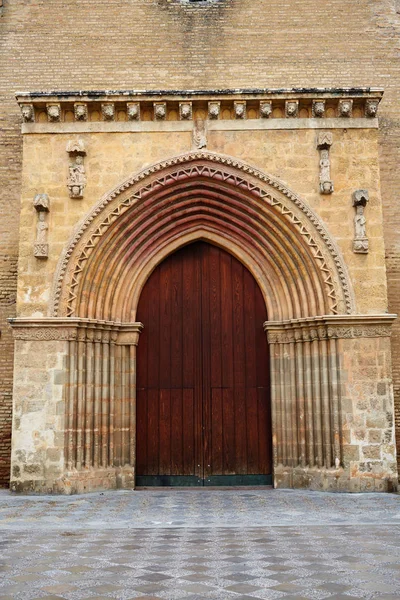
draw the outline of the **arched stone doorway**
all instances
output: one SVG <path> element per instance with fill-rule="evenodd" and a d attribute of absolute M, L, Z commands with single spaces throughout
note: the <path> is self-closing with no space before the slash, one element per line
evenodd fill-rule
<path fill-rule="evenodd" d="M 238 260 L 222 249 L 204 242 L 194 242 L 170 255 L 154 270 L 143 288 L 136 316 L 145 325 L 138 344 L 137 372 L 136 485 L 263 485 L 272 483 L 269 359 L 263 325 L 267 317 L 264 299 L 254 278 Z"/>
<path fill-rule="evenodd" d="M 14 489 L 76 491 L 113 487 L 135 487 L 137 429 L 136 398 L 136 349 L 143 326 L 137 319 L 138 302 L 145 284 L 158 264 L 179 249 L 197 241 L 208 242 L 225 250 L 247 268 L 259 286 L 269 320 L 264 323 L 270 351 L 272 440 L 274 485 L 278 487 L 308 487 L 316 489 L 352 489 L 352 479 L 359 488 L 363 475 L 357 431 L 353 426 L 366 372 L 370 372 L 378 352 L 388 356 L 391 315 L 357 315 L 351 286 L 340 251 L 319 217 L 301 199 L 280 182 L 232 158 L 206 152 L 195 152 L 164 161 L 137 174 L 106 195 L 81 222 L 60 258 L 55 278 L 51 317 L 40 319 L 17 319 L 13 324 L 20 353 L 24 356 L 23 342 L 29 341 L 29 357 L 46 351 L 55 364 L 63 364 L 62 383 L 48 383 L 44 372 L 43 396 L 49 397 L 42 414 L 53 414 L 53 397 L 61 395 L 63 436 L 52 437 L 55 459 L 48 469 L 39 452 L 33 451 L 29 461 L 41 461 L 41 471 L 32 478 L 16 476 Z M 18 474 L 26 434 L 35 439 L 35 421 L 24 420 L 23 435 L 14 435 L 13 463 Z M 367 371 L 351 361 L 362 354 L 366 338 L 371 349 Z M 393 473 L 384 460 L 375 487 L 387 485 Z M 21 366 L 17 378 L 29 380 L 29 366 Z M 367 384 L 375 389 L 379 378 L 372 369 Z"/>

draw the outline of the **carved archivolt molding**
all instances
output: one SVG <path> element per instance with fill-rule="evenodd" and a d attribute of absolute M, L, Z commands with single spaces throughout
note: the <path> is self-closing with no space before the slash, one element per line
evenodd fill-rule
<path fill-rule="evenodd" d="M 159 163 L 143 171 L 126 181 L 112 192 L 103 198 L 80 225 L 60 260 L 56 275 L 53 310 L 55 317 L 59 314 L 60 302 L 62 298 L 62 315 L 71 316 L 75 315 L 77 294 L 82 275 L 93 250 L 111 225 L 133 206 L 163 189 L 177 182 L 198 178 L 223 182 L 262 200 L 280 214 L 286 223 L 296 230 L 305 243 L 314 258 L 314 268 L 322 278 L 331 314 L 337 314 L 339 301 L 344 305 L 339 312 L 354 313 L 354 304 L 346 268 L 337 247 L 317 215 L 297 196 L 282 183 L 250 166 L 230 157 L 209 153 L 204 151 L 181 155 Z M 112 202 L 121 195 L 121 203 Z M 106 210 L 110 203 L 112 210 Z M 100 217 L 104 211 L 104 218 Z"/>

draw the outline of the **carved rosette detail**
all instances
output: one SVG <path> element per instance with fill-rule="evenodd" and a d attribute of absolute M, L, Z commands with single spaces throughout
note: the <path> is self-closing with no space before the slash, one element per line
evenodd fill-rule
<path fill-rule="evenodd" d="M 180 120 L 191 120 L 192 118 L 192 103 L 190 102 L 180 102 L 179 105 L 179 112 Z"/>
<path fill-rule="evenodd" d="M 324 117 L 325 113 L 325 101 L 323 100 L 314 100 L 312 104 L 312 116 L 315 118 L 320 118 Z"/>
<path fill-rule="evenodd" d="M 272 103 L 271 101 L 267 101 L 265 102 L 260 102 L 260 114 L 261 118 L 268 118 L 271 116 L 272 112 Z"/>
<path fill-rule="evenodd" d="M 367 190 L 356 190 L 353 194 L 352 202 L 356 212 L 354 219 L 355 235 L 353 243 L 353 249 L 354 253 L 366 254 L 369 250 L 369 242 L 366 233 L 366 227 L 365 208 L 369 200 L 369 195 Z"/>
<path fill-rule="evenodd" d="M 132 121 L 136 120 L 140 120 L 140 103 L 136 102 L 134 103 L 127 103 L 127 114 L 128 120 Z"/>
<path fill-rule="evenodd" d="M 104 121 L 114 121 L 115 117 L 115 107 L 114 103 L 106 102 L 108 103 L 102 103 L 101 106 L 101 111 L 102 117 Z"/>
<path fill-rule="evenodd" d="M 87 121 L 88 119 L 88 108 L 86 103 L 75 103 L 74 106 L 74 112 L 75 120 L 78 121 Z"/>
<path fill-rule="evenodd" d="M 245 119 L 246 117 L 246 102 L 244 101 L 235 101 L 234 104 L 234 111 L 235 119 Z"/>
<path fill-rule="evenodd" d="M 22 118 L 24 123 L 30 123 L 34 122 L 35 118 L 34 117 L 34 108 L 33 104 L 22 104 L 21 106 L 21 110 Z"/>
<path fill-rule="evenodd" d="M 338 109 L 338 113 L 339 117 L 341 117 L 348 118 L 352 116 L 353 103 L 353 99 L 341 99 L 340 101 L 339 99 Z"/>
<path fill-rule="evenodd" d="M 208 105 L 208 118 L 212 120 L 219 119 L 220 115 L 220 107 L 221 103 L 219 101 L 217 102 L 209 102 Z"/>
<path fill-rule="evenodd" d="M 299 101 L 297 100 L 287 100 L 285 103 L 285 116 L 288 118 L 296 118 L 298 117 L 299 107 Z"/>
<path fill-rule="evenodd" d="M 121 193 L 150 176 L 169 167 L 197 160 L 205 160 L 241 170 L 281 192 L 287 199 L 300 209 L 317 230 L 334 262 L 347 313 L 352 313 L 354 309 L 354 301 L 350 290 L 346 268 L 338 251 L 318 217 L 300 198 L 286 188 L 282 183 L 250 166 L 232 158 L 205 152 L 194 152 L 175 157 L 157 164 L 141 172 L 118 187 L 94 208 L 72 240 L 63 255 L 58 266 L 53 301 L 53 314 L 57 317 L 64 278 L 69 271 L 68 263 L 75 248 L 92 221 L 102 212 L 105 207 Z M 75 260 L 73 270 L 68 277 L 68 296 L 65 300 L 67 317 L 74 315 L 76 293 L 84 263 L 107 228 L 124 212 L 139 199 L 160 187 L 176 181 L 176 177 L 191 177 L 200 175 L 206 172 L 208 177 L 228 177 L 222 168 L 192 165 L 178 168 L 176 173 L 156 179 L 136 190 L 130 198 L 126 199 L 94 230 L 79 252 L 79 257 Z M 281 211 L 286 217 L 291 219 L 302 235 L 306 235 L 307 241 L 318 260 L 319 268 L 326 273 L 324 279 L 331 305 L 330 309 L 333 314 L 337 314 L 338 302 L 336 288 L 328 267 L 316 243 L 301 221 L 295 216 L 286 203 L 272 196 L 262 185 L 256 186 L 245 179 L 229 175 L 233 182 L 257 194 L 267 202 Z"/>
<path fill-rule="evenodd" d="M 154 119 L 158 121 L 165 120 L 166 120 L 167 114 L 167 109 L 166 102 L 156 102 L 153 104 L 154 112 Z"/>
<path fill-rule="evenodd" d="M 59 103 L 54 103 L 52 104 L 47 104 L 46 107 L 48 119 L 49 122 L 60 122 L 61 120 L 61 107 Z"/>
<path fill-rule="evenodd" d="M 330 168 L 330 148 L 333 142 L 333 136 L 331 132 L 320 132 L 317 137 L 317 148 L 320 154 L 320 158 L 319 165 L 320 169 L 319 178 L 320 186 L 319 184 L 321 194 L 329 194 L 333 193 L 334 189 L 333 183 L 331 179 Z"/>

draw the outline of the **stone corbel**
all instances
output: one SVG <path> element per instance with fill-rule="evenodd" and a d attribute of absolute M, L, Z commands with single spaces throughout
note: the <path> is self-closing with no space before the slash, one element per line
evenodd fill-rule
<path fill-rule="evenodd" d="M 364 213 L 364 211 L 369 199 L 369 195 L 367 190 L 356 190 L 353 194 L 353 206 L 355 207 L 356 213 L 354 219 L 355 235 L 353 243 L 353 249 L 354 253 L 360 253 L 364 254 L 368 253 L 369 247 L 369 242 L 366 233 L 366 219 Z"/>
<path fill-rule="evenodd" d="M 88 108 L 86 103 L 74 103 L 74 112 L 75 120 L 78 121 L 87 121 L 88 119 Z"/>
<path fill-rule="evenodd" d="M 180 102 L 179 105 L 179 114 L 180 120 L 191 120 L 192 118 L 192 103 L 190 102 Z"/>
<path fill-rule="evenodd" d="M 341 117 L 348 118 L 352 116 L 353 103 L 353 99 L 340 99 L 338 105 L 338 111 L 339 117 Z"/>
<path fill-rule="evenodd" d="M 321 118 L 325 116 L 325 100 L 313 100 L 312 107 L 312 116 L 315 118 Z"/>
<path fill-rule="evenodd" d="M 297 100 L 287 100 L 285 103 L 285 114 L 286 118 L 296 118 L 298 117 L 299 107 L 299 101 Z"/>
<path fill-rule="evenodd" d="M 127 103 L 127 114 L 128 120 L 132 121 L 136 120 L 140 120 L 140 103 L 136 102 L 131 102 L 133 103 Z"/>
<path fill-rule="evenodd" d="M 317 148 L 320 154 L 320 163 L 319 161 L 320 171 L 319 177 L 320 183 L 320 194 L 329 194 L 333 193 L 334 189 L 333 183 L 331 179 L 330 168 L 330 155 L 329 157 L 330 148 L 333 142 L 333 137 L 331 132 L 322 132 L 318 134 L 317 141 Z"/>
<path fill-rule="evenodd" d="M 47 213 L 49 212 L 50 204 L 48 194 L 37 194 L 34 198 L 33 205 L 37 212 L 36 239 L 34 245 L 34 255 L 36 258 L 47 259 L 49 254 L 48 237 L 48 232 Z"/>
<path fill-rule="evenodd" d="M 154 110 L 154 120 L 163 121 L 161 120 L 166 120 L 167 115 L 167 111 L 166 102 L 154 102 L 153 106 Z"/>
<path fill-rule="evenodd" d="M 271 116 L 272 112 L 272 102 L 270 101 L 266 101 L 264 102 L 260 102 L 260 114 L 261 118 L 268 118 Z"/>
<path fill-rule="evenodd" d="M 67 185 L 70 197 L 75 199 L 79 199 L 83 198 L 83 193 L 87 182 L 84 164 L 84 159 L 86 152 L 83 140 L 78 140 L 74 141 L 70 141 L 67 145 L 66 150 L 70 158 L 69 173 L 67 181 Z"/>
<path fill-rule="evenodd" d="M 218 101 L 213 101 L 208 103 L 208 118 L 211 119 L 219 119 L 220 115 L 220 107 L 221 103 Z"/>
<path fill-rule="evenodd" d="M 367 99 L 365 105 L 365 113 L 367 117 L 372 118 L 377 116 L 378 107 L 380 101 L 377 99 Z"/>
<path fill-rule="evenodd" d="M 61 105 L 58 103 L 50 103 L 46 105 L 47 114 L 49 123 L 50 122 L 60 122 L 61 120 Z"/>
<path fill-rule="evenodd" d="M 235 101 L 234 104 L 234 111 L 235 119 L 245 119 L 246 117 L 246 102 L 244 101 Z"/>
<path fill-rule="evenodd" d="M 34 108 L 33 104 L 22 104 L 21 107 L 22 118 L 24 123 L 30 123 L 34 122 L 35 118 L 34 117 Z"/>
<path fill-rule="evenodd" d="M 115 115 L 115 107 L 114 103 L 113 103 L 107 102 L 109 103 L 102 103 L 101 106 L 101 113 L 104 121 L 114 121 Z"/>

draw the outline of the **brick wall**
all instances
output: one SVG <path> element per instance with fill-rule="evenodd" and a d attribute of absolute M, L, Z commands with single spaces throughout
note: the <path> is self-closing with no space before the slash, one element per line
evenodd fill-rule
<path fill-rule="evenodd" d="M 0 369 L 0 419 L 4 420 L 0 442 L 0 479 L 5 484 L 8 474 L 12 364 L 12 343 L 6 319 L 15 313 L 15 294 L 21 153 L 18 109 L 14 99 L 14 91 L 62 89 L 165 89 L 247 87 L 338 86 L 383 86 L 386 91 L 381 108 L 381 172 L 390 303 L 389 311 L 400 312 L 400 203 L 397 197 L 399 187 L 400 129 L 398 110 L 400 95 L 398 87 L 399 60 L 397 47 L 400 31 L 400 0 L 327 0 L 320 4 L 310 0 L 225 0 L 189 3 L 176 0 L 5 0 L 0 3 L 0 124 L 1 132 L 0 165 Z M 393 350 L 396 394 L 400 398 L 400 323 L 393 338 Z M 400 429 L 400 404 L 397 400 L 397 418 Z"/>

